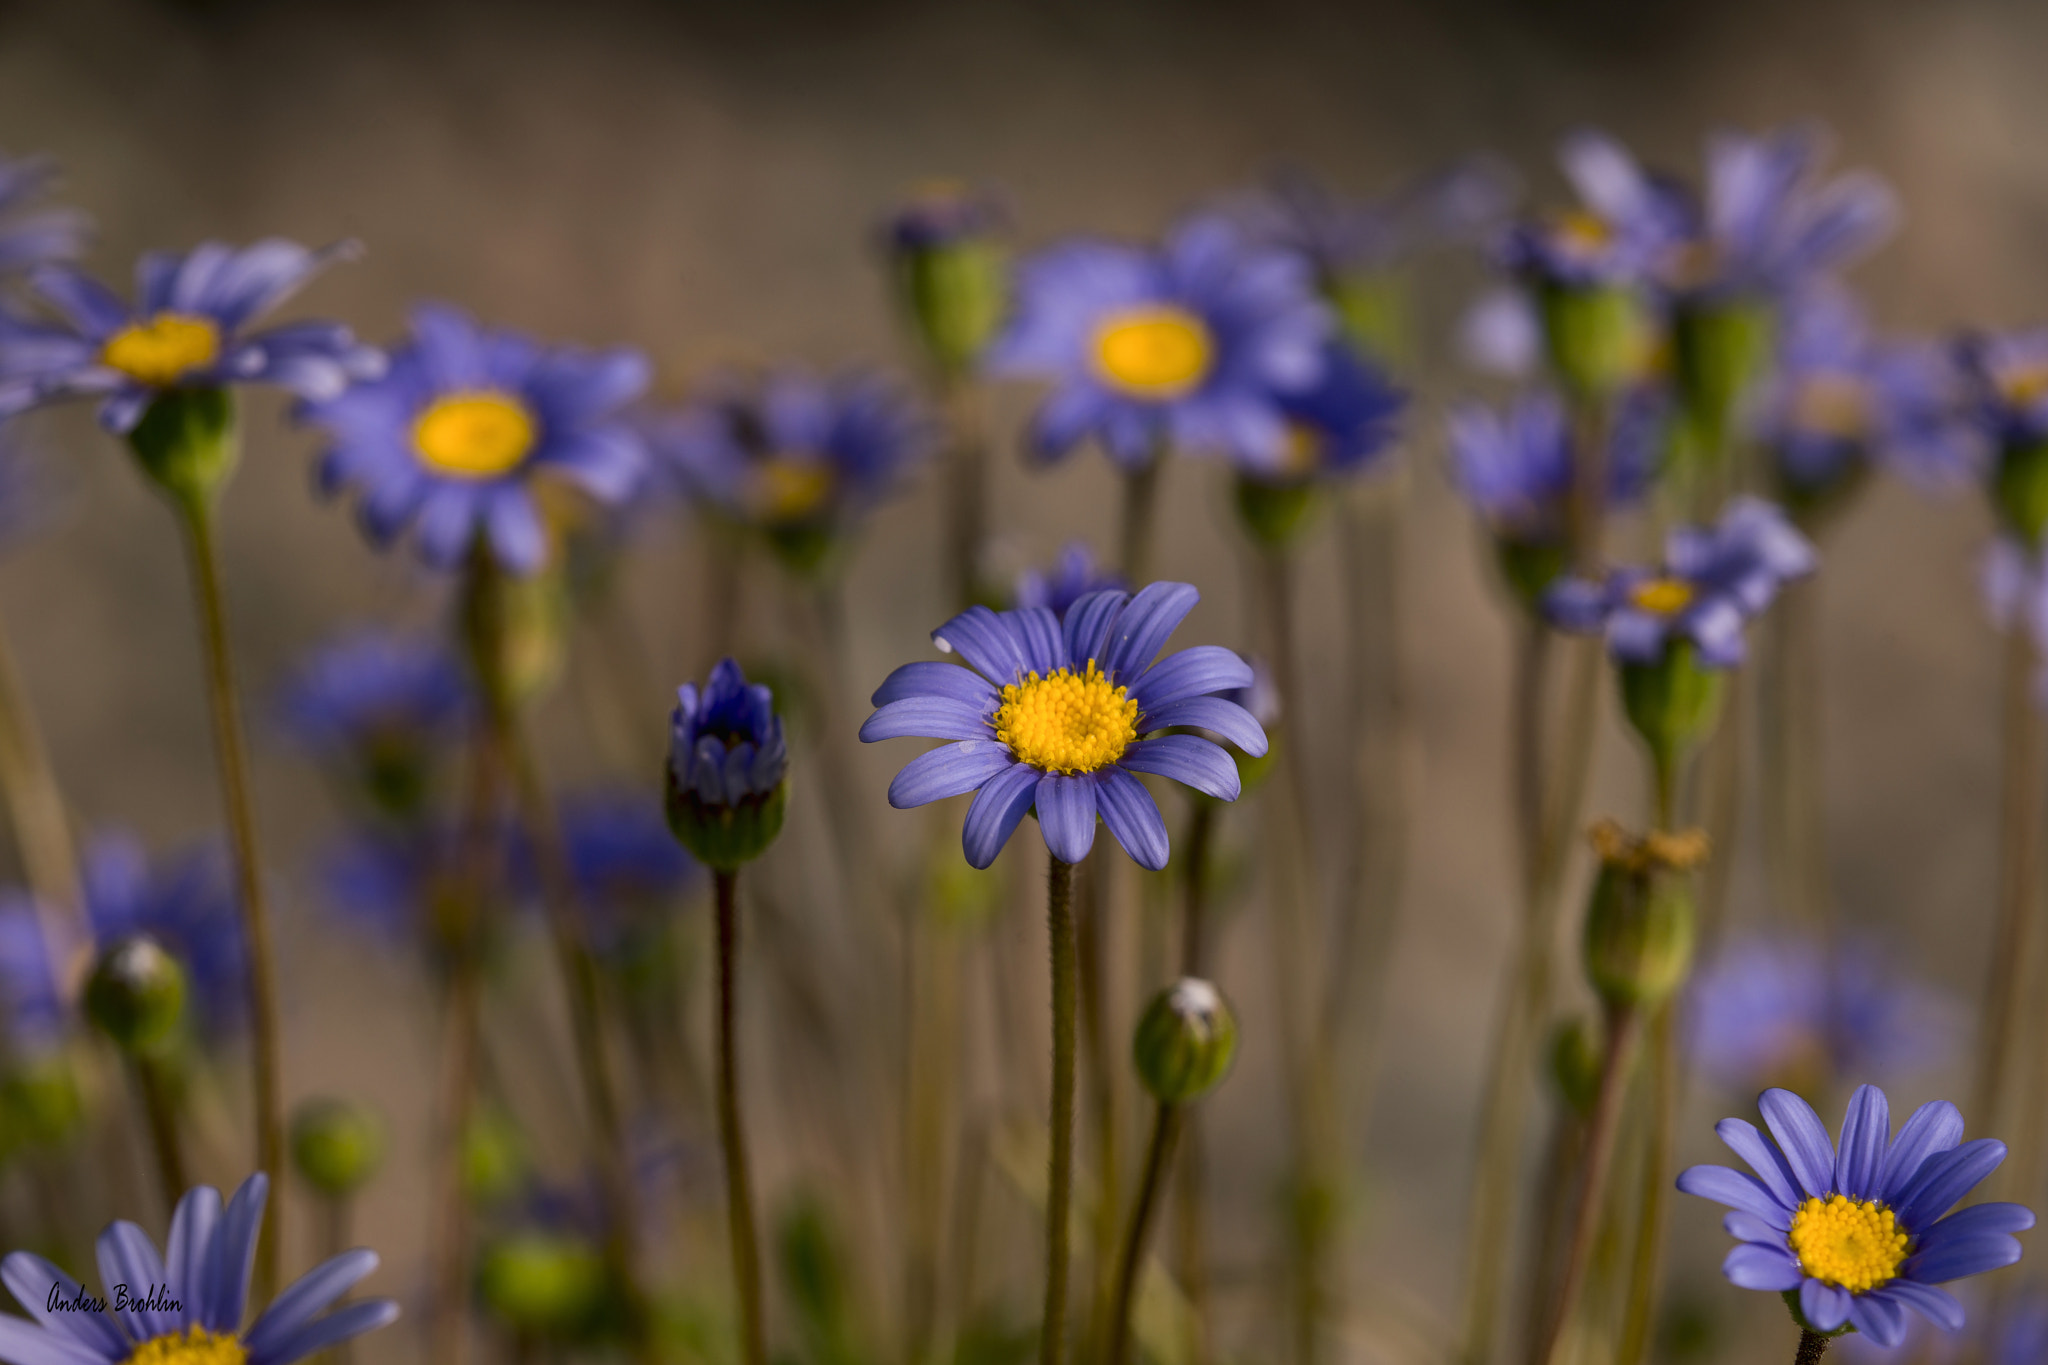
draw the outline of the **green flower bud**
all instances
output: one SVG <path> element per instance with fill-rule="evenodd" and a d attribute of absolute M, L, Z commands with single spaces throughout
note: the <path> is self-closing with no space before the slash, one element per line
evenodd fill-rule
<path fill-rule="evenodd" d="M 1548 283 L 1539 292 L 1539 311 L 1550 363 L 1565 387 L 1581 397 L 1607 396 L 1622 387 L 1637 371 L 1642 348 L 1640 306 L 1634 294 L 1618 286 L 1574 286 Z"/>
<path fill-rule="evenodd" d="M 1622 663 L 1618 671 L 1625 715 L 1650 752 L 1661 790 L 1672 790 L 1683 764 L 1716 725 L 1724 689 L 1725 671 L 1703 668 L 1690 641 L 1672 640 L 1654 663 Z"/>
<path fill-rule="evenodd" d="M 293 1116 L 291 1127 L 291 1148 L 294 1165 L 306 1182 L 321 1194 L 334 1199 L 344 1198 L 367 1184 L 381 1165 L 385 1148 L 384 1125 L 375 1113 L 363 1105 L 331 1097 L 305 1101 Z"/>
<path fill-rule="evenodd" d="M 1695 439 L 1693 448 L 1707 459 L 1719 458 L 1726 451 L 1728 432 L 1750 387 L 1768 364 L 1772 347 L 1775 319 L 1769 305 L 1754 299 L 1686 305 L 1675 317 L 1673 338 L 1677 385 L 1681 404 Z"/>
<path fill-rule="evenodd" d="M 168 389 L 152 401 L 127 439 L 145 475 L 179 503 L 194 508 L 205 507 L 232 474 L 240 456 L 233 398 L 225 388 Z"/>
<path fill-rule="evenodd" d="M 786 776 L 769 794 L 747 797 L 733 804 L 713 804 L 702 801 L 694 792 L 682 790 L 670 771 L 665 804 L 669 826 L 676 839 L 704 865 L 716 871 L 733 871 L 760 856 L 779 834 L 785 818 L 789 788 Z"/>
<path fill-rule="evenodd" d="M 1588 906 L 1584 940 L 1585 959 L 1590 983 L 1609 1005 L 1655 1006 L 1665 999 L 1686 979 L 1696 938 L 1696 919 L 1690 874 L 1706 856 L 1706 838 L 1699 831 L 1632 837 L 1610 820 L 1596 826 L 1591 838 L 1601 861 Z"/>
<path fill-rule="evenodd" d="M 1797 1288 L 1780 1293 L 1794 1321 L 1802 1330 L 1814 1332 L 1818 1336 L 1830 1339 L 1844 1335 L 1855 1330 L 1852 1324 L 1846 1321 L 1830 1332 L 1823 1332 L 1816 1328 L 1806 1319 L 1800 1304 L 1800 1292 Z"/>
<path fill-rule="evenodd" d="M 521 1231 L 485 1247 L 478 1268 L 478 1294 L 493 1313 L 516 1331 L 547 1337 L 573 1337 L 586 1332 L 599 1316 L 607 1296 L 604 1263 L 599 1251 L 581 1239 L 553 1232 Z"/>
<path fill-rule="evenodd" d="M 1595 1101 L 1603 1067 L 1602 1049 L 1596 1024 L 1589 1018 L 1582 1016 L 1560 1024 L 1553 1035 L 1549 1057 L 1549 1074 L 1559 1093 L 1574 1111 L 1583 1116 L 1590 1114 Z"/>
<path fill-rule="evenodd" d="M 1163 1104 L 1183 1104 L 1202 1097 L 1224 1079 L 1234 1058 L 1238 1028 L 1233 1014 L 1217 987 L 1206 981 L 1188 976 L 1156 995 L 1141 1017 L 1133 1042 L 1133 1060 L 1146 1089 Z"/>
<path fill-rule="evenodd" d="M 530 1168 L 525 1140 L 517 1125 L 500 1111 L 489 1109 L 474 1113 L 464 1131 L 461 1157 L 463 1186 L 472 1202 L 483 1205 L 507 1203 L 523 1186 Z"/>
<path fill-rule="evenodd" d="M 2031 549 L 2039 549 L 2048 528 L 2048 441 L 2003 442 L 1997 457 L 1991 488 L 1994 510 L 2002 525 Z"/>
<path fill-rule="evenodd" d="M 1239 474 L 1234 483 L 1234 503 L 1240 522 L 1254 543 L 1269 549 L 1282 549 L 1294 544 L 1308 524 L 1312 513 L 1320 503 L 1320 488 L 1311 480 L 1266 481 Z"/>
<path fill-rule="evenodd" d="M 178 961 L 154 939 L 142 934 L 120 939 L 98 958 L 85 989 L 84 1001 L 87 1015 L 120 1049 L 133 1057 L 160 1051 L 175 1034 L 183 1017 L 186 993 L 185 973 Z"/>
<path fill-rule="evenodd" d="M 914 323 L 920 341 L 942 372 L 955 376 L 970 369 L 999 326 L 1006 308 L 1009 254 L 1003 243 L 987 238 L 963 238 L 956 241 L 904 248 L 898 258 L 899 286 L 907 314 Z"/>

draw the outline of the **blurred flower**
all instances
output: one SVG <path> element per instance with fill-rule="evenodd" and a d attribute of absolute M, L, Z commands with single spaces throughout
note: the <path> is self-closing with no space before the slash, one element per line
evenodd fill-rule
<path fill-rule="evenodd" d="M 1581 202 L 1575 210 L 1514 224 L 1507 232 L 1501 250 L 1504 265 L 1516 275 L 1533 284 L 1571 288 L 1648 284 L 1656 265 L 1684 235 L 1690 214 L 1682 193 L 1673 182 L 1646 172 L 1619 142 L 1600 132 L 1586 130 L 1570 135 L 1559 147 L 1559 163 Z"/>
<path fill-rule="evenodd" d="M 648 464 L 640 437 L 617 414 L 647 386 L 648 364 L 638 351 L 546 347 L 514 331 L 484 328 L 455 308 L 429 303 L 413 310 L 411 336 L 392 351 L 387 373 L 301 410 L 303 418 L 321 429 L 328 443 L 317 470 L 322 493 L 358 492 L 358 520 L 373 542 L 386 547 L 411 526 L 420 556 L 435 567 L 453 567 L 480 544 L 508 571 L 528 575 L 548 560 L 550 540 L 537 492 L 554 479 L 609 507 L 627 499 L 639 485 Z"/>
<path fill-rule="evenodd" d="M 96 281 L 69 265 L 44 265 L 30 276 L 31 289 L 58 315 L 50 322 L 0 315 L 0 417 L 50 402 L 78 398 L 100 398 L 99 421 L 109 432 L 128 434 L 157 396 L 175 390 L 215 389 L 240 383 L 269 383 L 311 400 L 333 398 L 352 381 L 382 372 L 384 358 L 375 349 L 358 344 L 349 329 L 337 323 L 304 320 L 250 333 L 246 327 L 281 304 L 329 265 L 356 255 L 354 243 L 341 243 L 315 252 L 284 239 L 267 239 L 242 249 L 208 241 L 186 254 L 144 254 L 136 269 L 136 302 L 132 307 Z"/>
<path fill-rule="evenodd" d="M 898 252 L 923 251 L 953 246 L 967 240 L 1002 236 L 1009 228 L 1009 213 L 999 196 L 958 180 L 932 180 L 916 187 L 885 223 L 885 235 L 890 246 Z"/>
<path fill-rule="evenodd" d="M 1767 607 L 1784 583 L 1812 572 L 1818 563 L 1812 547 L 1775 506 L 1750 497 L 1733 499 L 1714 528 L 1679 527 L 1668 536 L 1662 570 L 1620 567 L 1599 582 L 1569 577 L 1553 585 L 1545 596 L 1545 611 L 1558 628 L 1579 633 L 1604 632 L 1612 655 L 1623 663 L 1654 664 L 1673 640 L 1684 639 L 1695 645 L 1701 666 L 1724 669 L 1740 663 L 1745 653 L 1743 626 Z"/>
<path fill-rule="evenodd" d="M 1337 196 L 1312 176 L 1294 169 L 1274 174 L 1262 188 L 1239 197 L 1228 209 L 1253 240 L 1302 255 L 1325 282 L 1356 273 L 1386 270 L 1420 248 L 1435 244 L 1478 240 L 1500 227 L 1521 189 L 1511 167 L 1479 155 L 1403 185 L 1380 197 L 1354 199 Z"/>
<path fill-rule="evenodd" d="M 1465 313 L 1458 328 L 1457 351 L 1466 364 L 1482 372 L 1520 380 L 1533 374 L 1543 355 L 1544 338 L 1542 316 L 1526 290 L 1516 287 L 1505 287 L 1487 291 Z"/>
<path fill-rule="evenodd" d="M 1844 1076 L 1871 1075 L 1888 1078 L 1944 1062 L 1959 1040 L 1951 1001 L 1932 988 L 1900 971 L 1871 942 L 1849 941 L 1832 954 L 1806 937 L 1757 933 L 1735 939 L 1696 975 L 1689 988 L 1686 1037 L 1694 1062 L 1714 1081 L 1737 1088 L 1796 1079 L 1816 1086 Z"/>
<path fill-rule="evenodd" d="M 379 630 L 363 630 L 333 638 L 311 653 L 285 690 L 280 709 L 285 730 L 301 747 L 360 779 L 375 804 L 395 815 L 415 812 L 425 794 L 430 767 L 441 746 L 458 734 L 470 714 L 471 698 L 466 677 L 454 657 L 443 646 Z"/>
<path fill-rule="evenodd" d="M 224 1207 L 218 1191 L 202 1185 L 187 1192 L 174 1210 L 165 1259 L 138 1225 L 123 1220 L 110 1224 L 96 1242 L 103 1300 L 112 1305 L 117 1283 L 127 1287 L 126 1307 L 79 1312 L 67 1306 L 92 1301 L 80 1283 L 49 1261 L 28 1251 L 13 1251 L 0 1264 L 6 1286 L 32 1320 L 0 1319 L 0 1351 L 15 1365 L 287 1365 L 395 1321 L 400 1307 L 390 1299 L 365 1300 L 326 1311 L 380 1264 L 375 1252 L 360 1248 L 331 1258 L 280 1292 L 245 1332 L 242 1328 L 268 1180 L 260 1171 L 248 1178 Z"/>
<path fill-rule="evenodd" d="M 73 257 L 81 251 L 90 227 L 85 215 L 71 210 L 32 208 L 46 194 L 56 174 L 55 164 L 42 157 L 10 158 L 0 152 L 0 276 L 32 269 L 42 264 Z"/>
<path fill-rule="evenodd" d="M 60 983 L 58 956 L 49 940 L 48 919 L 26 892 L 0 891 L 0 1051 L 32 1055 L 50 1050 L 63 1038 L 69 1019 L 66 995 Z"/>
<path fill-rule="evenodd" d="M 1574 477 L 1569 425 L 1563 401 L 1544 389 L 1520 394 L 1504 412 L 1470 400 L 1454 405 L 1448 417 L 1448 438 L 1454 481 L 1494 537 L 1524 543 L 1562 542 Z M 1618 411 L 1606 456 L 1609 506 L 1631 506 L 1645 495 L 1662 454 L 1668 406 L 1658 390 L 1631 390 Z"/>
<path fill-rule="evenodd" d="M 2031 445 L 2048 439 L 2048 327 L 2030 330 L 1965 336 L 1957 343 L 1956 353 L 1969 386 L 1970 410 L 1987 435 L 2001 445 Z"/>
<path fill-rule="evenodd" d="M 1949 353 L 1929 344 L 1882 342 L 1873 336 L 1855 299 L 1839 289 L 1809 290 L 1791 303 L 1782 322 L 1775 375 L 1766 383 L 1757 420 L 1757 437 L 1774 456 L 1779 479 L 1792 496 L 1810 500 L 1839 488 L 1867 463 L 1881 464 L 1922 489 L 1943 492 L 1978 477 L 1986 457 L 1980 440 L 1964 419 L 1961 381 Z"/>
<path fill-rule="evenodd" d="M 672 838 L 659 805 L 643 793 L 600 789 L 565 798 L 560 809 L 561 826 L 573 874 L 581 891 L 580 903 L 591 917 L 585 931 L 592 949 L 603 959 L 634 950 L 649 929 L 665 924 L 676 900 L 701 879 L 702 869 Z"/>
<path fill-rule="evenodd" d="M 81 882 L 87 920 L 97 948 L 102 951 L 129 935 L 147 934 L 172 953 L 187 971 L 195 1013 L 205 1031 L 216 1035 L 239 1023 L 246 1015 L 248 983 L 241 920 L 226 850 L 211 842 L 153 861 L 134 838 L 119 833 L 97 836 L 85 852 Z"/>
<path fill-rule="evenodd" d="M 885 236 L 900 304 L 930 358 L 946 381 L 956 380 L 971 368 L 999 327 L 1008 302 L 1008 216 L 997 196 L 959 182 L 939 181 L 920 187 L 889 221 Z"/>
<path fill-rule="evenodd" d="M 419 943 L 422 929 L 439 924 L 441 907 L 450 891 L 447 880 L 456 838 L 455 830 L 440 826 L 424 828 L 371 828 L 352 831 L 328 850 L 319 861 L 316 873 L 321 902 L 345 923 L 391 946 L 411 947 Z"/>
<path fill-rule="evenodd" d="M 971 666 L 919 661 L 897 668 L 874 694 L 875 712 L 860 729 L 863 741 L 926 736 L 952 742 L 907 764 L 890 785 L 889 802 L 899 810 L 974 791 L 962 833 L 967 862 L 987 868 L 1027 812 L 1035 808 L 1048 851 L 1063 862 L 1079 863 L 1092 848 L 1098 815 L 1133 859 L 1152 870 L 1164 867 L 1170 845 L 1157 805 L 1133 773 L 1152 772 L 1228 801 L 1241 791 L 1237 766 L 1216 742 L 1190 734 L 1138 737 L 1179 725 L 1214 731 L 1254 756 L 1266 751 L 1264 731 L 1245 709 L 1212 694 L 1252 683 L 1251 669 L 1235 654 L 1219 647 L 1195 647 L 1152 661 L 1168 637 L 1199 599 L 1193 586 L 1165 582 L 1150 584 L 1133 597 L 1119 590 L 1098 591 L 1074 603 L 1063 619 L 1044 607 L 996 613 L 977 605 L 944 624 L 933 635 Z"/>
<path fill-rule="evenodd" d="M 1739 1287 L 1785 1293 L 1797 1290 L 1797 1316 L 1807 1329 L 1828 1334 L 1848 1323 L 1880 1346 L 1895 1346 L 1905 1336 L 1908 1307 L 1950 1331 L 1961 1329 L 1965 1315 L 1956 1298 L 1936 1285 L 2013 1264 L 2022 1251 L 2012 1234 L 2033 1227 L 2035 1215 L 2019 1204 L 1987 1202 L 1941 1217 L 2004 1160 L 2005 1144 L 1988 1138 L 1963 1143 L 1964 1119 L 1952 1104 L 1937 1101 L 1920 1107 L 1893 1139 L 1886 1096 L 1874 1086 L 1863 1085 L 1850 1100 L 1839 1151 L 1810 1105 L 1787 1090 L 1766 1090 L 1758 1102 L 1775 1143 L 1741 1119 L 1725 1119 L 1715 1128 L 1722 1141 L 1752 1168 L 1754 1176 L 1720 1166 L 1693 1166 L 1678 1177 L 1679 1189 L 1732 1207 L 1723 1227 L 1742 1243 L 1725 1259 L 1724 1275 Z"/>
<path fill-rule="evenodd" d="M 1240 474 L 1263 483 L 1296 485 L 1327 478 L 1349 477 L 1370 467 L 1391 450 L 1396 433 L 1395 417 L 1407 403 L 1407 396 L 1391 384 L 1380 369 L 1344 344 L 1333 342 L 1325 346 L 1321 378 L 1312 385 L 1280 396 L 1280 407 L 1287 421 L 1285 442 L 1276 459 L 1239 451 L 1235 458 Z"/>
<path fill-rule="evenodd" d="M 1119 589 L 1124 586 L 1121 576 L 1098 560 L 1087 543 L 1077 541 L 1068 544 L 1049 570 L 1028 569 L 1017 575 L 1013 596 L 1016 608 L 1047 608 L 1062 618 L 1075 602 L 1091 593 L 1105 589 Z"/>
<path fill-rule="evenodd" d="M 1010 323 L 992 344 L 986 363 L 997 374 L 1047 379 L 1056 387 L 1032 419 L 1031 442 L 1041 456 L 1057 459 L 1091 435 L 1124 470 L 1141 469 L 1171 446 L 1193 454 L 1221 453 L 1252 462 L 1278 463 L 1285 455 L 1288 425 L 1278 395 L 1307 388 L 1319 378 L 1333 319 L 1312 292 L 1311 272 L 1299 256 L 1250 246 L 1227 221 L 1209 214 L 1182 223 L 1157 249 L 1084 239 L 1048 248 L 1019 266 Z"/>

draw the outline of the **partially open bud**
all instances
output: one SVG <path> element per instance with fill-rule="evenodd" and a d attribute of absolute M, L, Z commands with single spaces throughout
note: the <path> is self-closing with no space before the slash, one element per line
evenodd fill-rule
<path fill-rule="evenodd" d="M 172 388 L 155 397 L 127 438 L 145 474 L 182 506 L 206 507 L 231 475 L 238 461 L 239 445 L 233 398 L 226 388 Z"/>
<path fill-rule="evenodd" d="M 1199 1098 L 1221 1082 L 1233 1061 L 1237 1040 L 1237 1025 L 1233 1014 L 1217 987 L 1203 979 L 1183 978 L 1155 997 L 1142 1016 L 1134 1036 L 1133 1057 L 1138 1073 L 1149 1092 L 1163 1104 L 1182 1104 Z"/>
<path fill-rule="evenodd" d="M 87 1015 L 121 1050 L 133 1056 L 157 1052 L 173 1037 L 183 1017 L 186 995 L 185 972 L 176 959 L 153 938 L 138 934 L 119 940 L 100 956 L 85 987 L 84 1001 Z"/>
<path fill-rule="evenodd" d="M 385 1148 L 384 1126 L 376 1114 L 364 1105 L 331 1098 L 305 1101 L 294 1115 L 291 1127 L 291 1149 L 295 1168 L 311 1187 L 333 1200 L 349 1196 L 366 1184 L 381 1166 Z"/>
<path fill-rule="evenodd" d="M 730 872 L 759 856 L 780 833 L 788 800 L 788 757 L 782 722 L 768 688 L 748 683 L 737 662 L 727 658 L 715 667 L 702 691 L 690 683 L 680 688 L 671 723 L 671 743 L 666 772 L 666 815 L 675 838 L 713 871 Z"/>
<path fill-rule="evenodd" d="M 1690 966 L 1697 931 L 1691 872 L 1705 860 L 1708 845 L 1702 832 L 1632 836 L 1612 821 L 1603 821 L 1592 830 L 1592 842 L 1601 863 L 1588 906 L 1584 945 L 1588 976 L 1595 990 L 1610 1005 L 1653 1006 L 1662 1002 L 1683 982 Z"/>

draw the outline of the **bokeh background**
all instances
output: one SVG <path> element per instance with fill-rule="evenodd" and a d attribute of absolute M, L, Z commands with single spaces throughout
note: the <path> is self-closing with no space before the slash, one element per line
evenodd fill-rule
<path fill-rule="evenodd" d="M 1283 162 L 1310 168 L 1340 190 L 1369 193 L 1473 151 L 1497 153 L 1554 198 L 1553 143 L 1581 123 L 1611 128 L 1652 162 L 1694 166 L 1705 131 L 1819 118 L 1839 134 L 1839 162 L 1876 169 L 1900 191 L 1906 228 L 1857 278 L 1884 324 L 1919 330 L 2026 323 L 2048 307 L 2048 86 L 2039 77 L 2048 10 L 2018 2 L 1830 0 L 1807 4 L 1205 3 L 541 3 L 0 0 L 0 145 L 62 159 L 65 197 L 99 220 L 93 267 L 115 274 L 140 248 L 279 233 L 310 242 L 360 237 L 368 257 L 321 280 L 302 306 L 388 338 L 412 300 L 435 296 L 550 337 L 645 347 L 672 393 L 707 364 L 749 357 L 904 367 L 907 351 L 877 261 L 875 225 L 908 186 L 938 173 L 1002 187 L 1027 246 L 1075 229 L 1139 235 Z M 1471 386 L 1447 342 L 1479 267 L 1454 260 L 1430 268 L 1405 463 L 1398 601 L 1409 735 L 1399 914 L 1370 1121 L 1352 1157 L 1369 1176 L 1353 1248 L 1363 1311 L 1409 1325 L 1356 1346 L 1357 1358 L 1419 1359 L 1453 1312 L 1482 1056 L 1516 902 L 1506 796 L 1507 628 L 1477 536 L 1443 473 L 1438 406 Z M 1979 989 L 1994 890 L 1996 641 L 1979 608 L 1977 557 L 1990 529 L 1977 499 L 1938 503 L 1881 483 L 1832 537 L 1822 578 L 1827 838 L 1839 914 L 1887 934 L 1919 969 L 1967 1002 Z M 0 565 L 0 607 L 81 825 L 129 825 L 159 845 L 210 832 L 218 807 L 174 526 L 83 410 L 40 423 L 66 493 L 59 525 Z M 340 817 L 318 775 L 264 732 L 260 707 L 257 788 L 282 902 L 290 1086 L 371 1100 L 393 1124 L 392 1167 L 362 1201 L 357 1234 L 387 1257 L 376 1284 L 405 1297 L 423 1277 L 423 1193 L 435 1019 L 420 977 L 323 918 L 308 873 Z M 351 623 L 437 621 L 441 588 L 400 556 L 379 556 L 309 490 L 310 442 L 260 396 L 224 526 L 238 652 L 255 695 L 271 694 L 308 646 Z M 604 734 L 574 677 L 543 718 L 551 768 L 653 786 L 670 687 L 700 665 L 701 551 L 680 509 L 643 528 L 625 588 L 649 683 L 610 696 L 630 719 Z M 1249 1049 L 1214 1109 L 1227 1258 L 1251 1277 L 1265 1250 L 1284 1135 L 1265 1017 L 1270 971 L 1243 934 L 1219 974 L 1240 1003 Z M 899 660 L 927 656 L 926 632 L 946 614 L 936 487 L 928 479 L 873 521 L 847 585 L 857 698 Z M 1099 456 L 1028 471 L 1013 436 L 1029 395 L 1002 395 L 990 517 L 1019 562 L 1113 534 L 1114 483 Z M 827 1054 L 818 1023 L 764 983 L 747 1036 L 769 1202 L 832 1172 L 804 1132 L 806 1075 Z M 1204 591 L 1182 641 L 1244 642 L 1252 630 L 1220 473 L 1182 462 L 1167 477 L 1158 570 Z M 789 930 L 769 948 L 801 979 L 829 982 L 853 960 L 818 875 L 785 871 L 773 885 Z M 1339 712 L 1337 551 L 1325 532 L 1303 573 L 1308 727 Z M 1681 1295 L 1725 1314 L 1777 1312 L 1719 1281 L 1718 1210 L 1679 1208 L 1672 1237 Z M 882 805 L 882 789 L 908 745 L 859 755 L 876 829 L 907 857 L 927 827 Z M 771 565 L 748 568 L 749 645 L 769 654 L 789 634 Z M 1593 808 L 1635 811 L 1634 756 L 1610 730 Z M 1026 909 L 993 940 L 1036 1000 L 1043 959 Z M 1712 1159 L 1708 1120 L 1747 1100 L 1695 1088 L 1680 1160 Z M 1772 915 L 1751 832 L 1739 855 L 1734 920 Z M 1962 1066 L 1894 1089 L 1894 1107 L 1961 1092 Z M 205 1175 L 236 1180 L 240 1125 L 220 1128 Z M 782 858 L 816 856 L 822 835 L 800 805 Z M 371 1348 L 377 1360 L 413 1360 L 418 1339 L 401 1326 Z M 553 980 L 536 958 L 533 1008 L 553 1011 Z M 139 1164 L 108 1183 L 142 1189 Z"/>

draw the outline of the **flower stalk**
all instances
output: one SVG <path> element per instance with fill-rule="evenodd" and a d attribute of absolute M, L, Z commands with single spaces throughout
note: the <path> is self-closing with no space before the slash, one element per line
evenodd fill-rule
<path fill-rule="evenodd" d="M 726 1179 L 729 1233 L 739 1310 L 743 1365 L 766 1365 L 766 1353 L 760 1270 L 753 1192 L 740 1099 L 737 1061 L 739 932 L 737 906 L 737 870 L 719 870 L 715 874 L 719 995 L 717 1092 L 720 1138 Z"/>
<path fill-rule="evenodd" d="M 1050 956 L 1053 1053 L 1049 1173 L 1046 1213 L 1046 1273 L 1039 1353 L 1041 1365 L 1060 1365 L 1065 1343 L 1067 1302 L 1069 1210 L 1072 1182 L 1077 1000 L 1077 952 L 1073 905 L 1073 865 L 1048 855 L 1047 915 Z"/>

